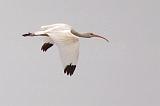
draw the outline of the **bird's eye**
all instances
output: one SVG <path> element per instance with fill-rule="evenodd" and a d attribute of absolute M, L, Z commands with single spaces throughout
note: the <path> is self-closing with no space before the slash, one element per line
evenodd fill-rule
<path fill-rule="evenodd" d="M 90 35 L 93 35 L 93 33 L 90 33 Z"/>

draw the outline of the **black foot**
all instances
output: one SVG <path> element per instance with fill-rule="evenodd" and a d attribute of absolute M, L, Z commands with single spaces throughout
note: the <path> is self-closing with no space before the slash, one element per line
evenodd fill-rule
<path fill-rule="evenodd" d="M 32 36 L 33 34 L 29 32 L 29 33 L 21 35 L 25 37 L 28 36 Z"/>

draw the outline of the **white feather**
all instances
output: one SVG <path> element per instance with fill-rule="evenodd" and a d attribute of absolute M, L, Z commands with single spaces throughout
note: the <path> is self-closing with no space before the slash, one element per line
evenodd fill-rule
<path fill-rule="evenodd" d="M 50 36 L 46 39 L 45 38 L 45 42 L 52 42 L 52 43 L 54 42 L 57 47 L 58 47 L 60 56 L 62 61 L 63 67 L 64 65 L 64 69 L 67 65 L 73 64 L 71 65 L 76 65 L 78 60 L 79 50 L 79 42 L 78 37 L 77 37 L 71 33 L 71 29 L 72 27 L 68 25 L 64 24 L 55 24 L 51 25 L 43 26 L 40 28 L 44 29 L 43 33 L 44 32 Z"/>
<path fill-rule="evenodd" d="M 81 34 L 77 32 L 70 26 L 66 24 L 58 23 L 60 24 L 55 24 L 43 26 L 41 26 L 41 30 L 34 33 L 30 33 L 22 35 L 24 36 L 45 36 L 44 43 L 42 46 L 41 50 L 45 51 L 49 48 L 53 46 L 52 44 L 55 44 L 58 47 L 60 56 L 61 58 L 64 69 L 64 73 L 71 76 L 73 74 L 77 64 L 79 53 L 79 37 L 89 38 L 93 37 L 97 37 L 105 39 L 107 41 L 108 41 L 107 39 L 98 35 L 96 35 L 92 33 L 87 33 Z M 49 44 L 50 42 L 51 44 Z"/>
<path fill-rule="evenodd" d="M 76 65 L 78 60 L 79 52 L 79 41 L 78 40 L 74 41 L 73 40 L 69 42 L 64 42 L 60 44 L 57 45 L 59 50 L 59 52 L 62 62 L 64 68 L 68 65 L 73 64 L 71 65 Z"/>

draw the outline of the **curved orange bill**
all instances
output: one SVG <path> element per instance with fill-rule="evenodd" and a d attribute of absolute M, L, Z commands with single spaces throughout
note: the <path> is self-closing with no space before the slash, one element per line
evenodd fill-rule
<path fill-rule="evenodd" d="M 103 39 L 107 41 L 108 42 L 110 41 L 106 38 L 98 35 L 94 35 L 94 37 L 102 38 Z"/>

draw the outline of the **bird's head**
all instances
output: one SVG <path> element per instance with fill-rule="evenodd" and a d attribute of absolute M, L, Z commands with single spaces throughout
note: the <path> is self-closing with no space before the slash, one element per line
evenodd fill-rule
<path fill-rule="evenodd" d="M 108 42 L 110 41 L 106 38 L 102 36 L 89 32 L 90 33 L 85 33 L 86 36 L 88 36 L 88 38 L 95 37 L 101 38 L 107 41 Z"/>
<path fill-rule="evenodd" d="M 88 38 L 94 37 L 101 38 L 107 41 L 108 42 L 110 41 L 108 39 L 104 37 L 90 32 L 86 33 L 79 33 L 73 29 L 71 31 L 72 34 L 79 37 Z"/>

